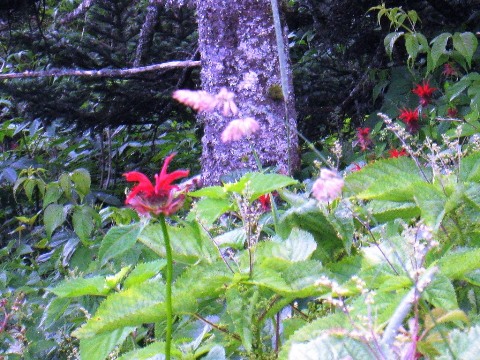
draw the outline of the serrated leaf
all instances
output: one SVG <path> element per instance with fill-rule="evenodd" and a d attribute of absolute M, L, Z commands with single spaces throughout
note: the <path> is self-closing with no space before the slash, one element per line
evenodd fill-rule
<path fill-rule="evenodd" d="M 435 37 L 431 42 L 431 50 L 432 66 L 431 64 L 432 69 L 435 69 L 441 56 L 447 53 L 447 49 L 446 48 L 448 41 L 452 36 L 450 33 L 443 33 Z"/>
<path fill-rule="evenodd" d="M 426 183 L 417 183 L 415 186 L 415 191 L 414 198 L 421 212 L 421 216 L 426 225 L 430 226 L 436 229 L 439 227 L 445 214 L 445 207 L 447 199 L 444 193 L 439 189 L 437 185 Z"/>
<path fill-rule="evenodd" d="M 468 325 L 469 321 L 467 314 L 463 311 L 458 309 L 448 311 L 444 309 L 439 308 L 435 308 L 428 312 L 425 316 L 424 324 L 426 332 L 427 332 L 434 328 L 438 325 L 450 322 L 456 322 L 460 321 Z M 432 315 L 433 317 L 434 320 L 432 320 Z"/>
<path fill-rule="evenodd" d="M 316 360 L 320 359 L 325 360 L 341 360 L 345 359 L 358 360 L 370 360 L 377 357 L 378 354 L 373 353 L 370 347 L 366 344 L 348 337 L 333 336 L 327 333 L 324 333 L 316 338 L 305 343 L 293 343 L 291 346 L 288 358 L 290 360 L 295 360 L 299 359 L 306 360 Z"/>
<path fill-rule="evenodd" d="M 226 199 L 228 196 L 228 194 L 223 186 L 211 186 L 207 187 L 194 191 L 188 193 L 189 196 L 198 197 L 204 197 L 218 199 Z"/>
<path fill-rule="evenodd" d="M 90 173 L 85 169 L 81 168 L 74 170 L 71 174 L 71 178 L 74 184 L 75 189 L 78 193 L 79 194 L 81 199 L 83 199 L 90 191 L 91 182 Z"/>
<path fill-rule="evenodd" d="M 459 177 L 461 181 L 465 182 L 469 181 L 472 182 L 480 182 L 480 151 L 471 155 L 467 156 L 463 158 L 460 164 L 460 170 Z"/>
<path fill-rule="evenodd" d="M 115 347 L 123 343 L 129 334 L 136 329 L 133 327 L 124 327 L 126 328 L 121 328 L 108 333 L 100 334 L 94 337 L 80 340 L 80 355 L 82 360 L 102 360 L 106 358 L 113 351 Z"/>
<path fill-rule="evenodd" d="M 232 206 L 231 201 L 227 199 L 203 198 L 197 202 L 192 210 L 199 219 L 209 225 L 213 224 L 218 218 L 226 212 L 230 210 Z"/>
<path fill-rule="evenodd" d="M 312 235 L 307 232 L 294 227 L 286 240 L 279 242 L 274 242 L 272 241 L 259 243 L 255 251 L 258 261 L 262 261 L 262 258 L 269 258 L 274 257 L 296 262 L 306 260 L 310 257 L 315 250 L 317 245 Z"/>
<path fill-rule="evenodd" d="M 480 268 L 480 249 L 462 249 L 457 252 L 451 252 L 441 258 L 438 262 L 438 266 L 440 267 L 441 273 L 447 277 L 451 280 L 458 280 L 462 279 L 469 273 L 479 268 Z"/>
<path fill-rule="evenodd" d="M 63 193 L 63 191 L 58 183 L 50 183 L 46 185 L 46 189 L 44 198 L 43 199 L 43 208 L 45 209 L 48 205 L 52 203 L 56 203 Z"/>
<path fill-rule="evenodd" d="M 71 299 L 58 297 L 51 300 L 47 306 L 41 320 L 41 326 L 45 328 L 45 329 L 49 329 L 56 321 L 62 317 L 65 311 L 71 303 Z"/>
<path fill-rule="evenodd" d="M 457 299 L 455 290 L 450 280 L 446 276 L 441 274 L 437 274 L 425 290 L 423 294 L 426 300 L 436 307 L 445 309 L 450 310 L 458 309 Z"/>
<path fill-rule="evenodd" d="M 420 49 L 420 45 L 416 36 L 416 34 L 412 34 L 408 33 L 406 34 L 405 35 L 405 45 L 407 52 L 409 56 L 409 62 L 410 66 L 413 66 L 415 60 L 418 54 Z"/>
<path fill-rule="evenodd" d="M 83 206 L 76 206 L 73 212 L 72 219 L 73 227 L 75 232 L 82 241 L 87 241 L 91 240 L 90 237 L 95 227 L 94 218 L 92 213 L 94 210 L 90 207 L 85 205 Z"/>
<path fill-rule="evenodd" d="M 142 229 L 142 225 L 139 222 L 131 225 L 111 228 L 107 233 L 102 241 L 99 251 L 99 258 L 102 266 L 106 264 L 109 260 L 122 254 L 131 248 L 135 243 Z"/>
<path fill-rule="evenodd" d="M 457 329 L 450 332 L 449 337 L 449 347 L 441 346 L 440 355 L 435 359 L 440 360 L 474 359 L 478 358 L 478 354 L 480 353 L 480 326 L 477 325 L 465 331 L 461 331 Z M 451 356 L 453 351 L 453 357 Z"/>
<path fill-rule="evenodd" d="M 118 358 L 118 360 L 165 360 L 165 342 L 155 342 L 143 348 L 134 350 L 129 352 Z M 174 357 L 181 358 L 182 355 L 179 351 L 172 348 L 171 353 Z"/>
<path fill-rule="evenodd" d="M 107 286 L 110 288 L 113 288 L 117 286 L 123 279 L 130 270 L 132 265 L 128 265 L 128 266 L 123 267 L 120 271 L 113 275 L 107 276 L 105 278 Z"/>
<path fill-rule="evenodd" d="M 57 204 L 51 204 L 47 206 L 44 212 L 44 219 L 45 230 L 48 238 L 50 238 L 55 230 L 64 223 L 66 219 L 66 215 L 64 211 L 64 206 Z"/>
<path fill-rule="evenodd" d="M 137 285 L 153 277 L 159 273 L 166 265 L 166 260 L 162 259 L 160 260 L 154 261 L 146 263 L 137 264 L 135 268 L 131 272 L 128 276 L 123 283 L 123 287 L 126 289 Z"/>
<path fill-rule="evenodd" d="M 384 44 L 386 52 L 389 57 L 391 57 L 393 52 L 393 48 L 395 44 L 395 42 L 405 33 L 403 32 L 394 32 L 387 34 L 387 35 L 384 40 Z"/>
<path fill-rule="evenodd" d="M 471 65 L 472 58 L 476 50 L 478 45 L 478 41 L 474 33 L 470 32 L 466 32 L 462 33 L 454 33 L 452 38 L 453 40 L 453 46 L 460 54 L 464 56 L 466 60 L 469 68 Z"/>
<path fill-rule="evenodd" d="M 243 228 L 239 228 L 229 231 L 225 232 L 214 238 L 214 242 L 220 247 L 231 247 L 235 249 L 243 249 L 245 243 L 247 239 L 245 228 L 241 227 Z"/>
<path fill-rule="evenodd" d="M 239 194 L 243 193 L 248 185 L 248 191 L 250 195 L 249 200 L 252 201 L 262 195 L 297 183 L 298 181 L 290 177 L 284 175 L 276 174 L 250 173 L 246 173 L 239 181 L 235 183 L 223 185 L 228 192 L 234 192 Z"/>
<path fill-rule="evenodd" d="M 86 295 L 103 296 L 107 294 L 110 290 L 104 277 L 102 276 L 96 276 L 88 278 L 80 278 L 65 280 L 58 285 L 48 290 L 52 292 L 56 295 L 60 297 L 77 297 Z"/>
<path fill-rule="evenodd" d="M 251 288 L 245 291 L 240 291 L 235 286 L 226 291 L 227 306 L 226 310 L 229 315 L 233 325 L 234 332 L 238 334 L 242 340 L 242 344 L 247 352 L 251 352 L 252 348 L 253 339 L 252 326 L 255 322 L 254 316 L 255 306 L 259 297 L 258 291 L 253 288 Z"/>
<path fill-rule="evenodd" d="M 420 211 L 417 205 L 413 202 L 400 202 L 390 201 L 372 200 L 366 204 L 366 208 L 368 212 L 372 214 L 376 221 L 381 222 L 385 222 L 394 220 L 400 218 L 408 220 L 416 217 L 420 215 Z"/>
<path fill-rule="evenodd" d="M 167 226 L 172 248 L 172 254 L 175 261 L 190 264 L 196 263 L 200 261 L 205 262 L 212 262 L 218 259 L 219 255 L 209 236 L 201 226 L 195 222 L 184 222 L 182 226 Z M 141 233 L 138 238 L 140 242 L 151 249 L 161 257 L 165 257 L 165 248 L 162 230 L 160 224 L 149 224 Z"/>

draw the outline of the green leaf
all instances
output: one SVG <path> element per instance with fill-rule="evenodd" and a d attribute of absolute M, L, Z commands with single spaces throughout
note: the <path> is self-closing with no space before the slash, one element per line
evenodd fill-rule
<path fill-rule="evenodd" d="M 41 324 L 45 329 L 49 329 L 55 322 L 61 318 L 70 304 L 72 299 L 66 298 L 58 297 L 51 300 L 46 309 L 42 317 Z"/>
<path fill-rule="evenodd" d="M 440 268 L 442 274 L 446 276 L 451 280 L 460 280 L 464 278 L 467 274 L 479 268 L 480 266 L 480 249 L 463 249 L 456 252 L 451 252 L 439 259 L 438 264 Z"/>
<path fill-rule="evenodd" d="M 88 278 L 80 278 L 65 280 L 55 287 L 48 290 L 58 296 L 63 298 L 68 297 L 75 297 L 87 295 L 102 296 L 106 295 L 110 290 L 110 288 L 107 284 L 106 279 L 102 276 L 96 276 Z"/>
<path fill-rule="evenodd" d="M 228 194 L 223 186 L 210 186 L 210 187 L 206 187 L 198 190 L 196 191 L 188 192 L 189 197 L 190 196 L 197 197 L 204 197 L 216 199 L 226 199 L 228 196 Z"/>
<path fill-rule="evenodd" d="M 118 360 L 165 360 L 164 352 L 165 353 L 165 342 L 155 342 L 143 348 L 134 350 L 129 352 L 118 358 Z M 171 355 L 175 358 L 181 359 L 183 354 L 174 348 L 171 348 Z"/>
<path fill-rule="evenodd" d="M 476 50 L 478 45 L 478 41 L 474 33 L 470 32 L 459 33 L 457 32 L 453 34 L 453 46 L 460 54 L 464 56 L 466 60 L 469 68 L 471 66 L 472 58 Z"/>
<path fill-rule="evenodd" d="M 232 287 L 226 291 L 227 308 L 227 312 L 232 322 L 234 331 L 236 333 L 241 337 L 243 346 L 248 353 L 252 350 L 253 335 L 252 332 L 252 326 L 255 322 L 254 315 L 255 307 L 259 297 L 258 290 L 251 288 L 247 290 L 239 291 L 239 289 Z"/>
<path fill-rule="evenodd" d="M 252 201 L 264 194 L 272 192 L 297 183 L 298 181 L 288 176 L 277 174 L 265 174 L 256 172 L 254 173 L 246 173 L 238 182 L 224 185 L 225 189 L 230 192 L 234 192 L 241 194 L 245 191 L 248 185 L 249 200 Z"/>
<path fill-rule="evenodd" d="M 426 300 L 436 307 L 448 310 L 458 309 L 457 299 L 455 290 L 450 280 L 446 276 L 441 274 L 437 274 L 432 281 L 428 286 L 423 294 Z"/>
<path fill-rule="evenodd" d="M 384 44 L 387 55 L 391 58 L 392 57 L 393 49 L 394 46 L 396 41 L 405 33 L 403 32 L 394 32 L 387 34 L 387 35 L 384 40 Z"/>
<path fill-rule="evenodd" d="M 441 56 L 447 54 L 447 50 L 446 48 L 448 41 L 452 36 L 450 33 L 442 33 L 433 39 L 431 42 L 432 48 L 431 46 L 432 70 L 436 68 L 439 60 Z"/>
<path fill-rule="evenodd" d="M 96 215 L 98 218 L 98 214 L 95 213 L 94 209 L 89 206 L 85 205 L 76 206 L 73 213 L 72 218 L 73 227 L 75 232 L 79 237 L 82 241 L 87 242 L 92 239 L 90 237 L 95 227 L 94 216 Z"/>
<path fill-rule="evenodd" d="M 72 184 L 71 179 L 69 174 L 65 173 L 63 173 L 59 178 L 59 180 L 58 181 L 63 191 L 68 199 L 71 200 L 72 198 Z"/>
<path fill-rule="evenodd" d="M 146 323 L 154 323 L 165 319 L 165 304 L 164 300 L 165 288 L 164 284 L 158 280 L 151 280 L 117 293 L 114 293 L 109 296 L 101 303 L 96 312 L 83 326 L 75 331 L 73 335 L 81 339 L 90 338 L 99 334 L 111 331 L 128 326 L 137 326 Z M 173 302 L 174 312 L 178 314 L 180 309 L 185 310 L 185 305 L 190 306 L 192 301 L 185 292 L 179 295 L 174 291 L 174 298 L 178 300 Z"/>
<path fill-rule="evenodd" d="M 66 219 L 66 215 L 64 211 L 64 206 L 57 204 L 51 204 L 47 206 L 44 212 L 44 220 L 45 230 L 48 238 L 50 238 L 55 230 L 64 223 Z"/>
<path fill-rule="evenodd" d="M 444 193 L 439 189 L 437 184 L 421 183 L 417 183 L 415 186 L 415 193 L 414 198 L 421 212 L 421 216 L 426 225 L 430 226 L 436 229 L 439 227 L 445 214 L 445 206 L 447 199 Z"/>
<path fill-rule="evenodd" d="M 420 216 L 420 211 L 417 205 L 413 202 L 400 202 L 390 201 L 372 200 L 366 204 L 366 208 L 368 212 L 372 214 L 376 221 L 381 222 L 386 222 L 394 220 L 398 218 L 408 220 Z"/>
<path fill-rule="evenodd" d="M 215 243 L 220 247 L 231 247 L 235 249 L 244 249 L 244 245 L 247 239 L 245 228 L 241 227 L 230 231 L 225 232 L 214 238 Z"/>
<path fill-rule="evenodd" d="M 82 360 L 102 360 L 106 358 L 115 348 L 117 346 L 123 343 L 127 336 L 136 329 L 133 327 L 124 327 L 126 328 L 121 328 L 108 333 L 100 334 L 94 337 L 80 340 L 80 355 Z"/>
<path fill-rule="evenodd" d="M 126 226 L 114 227 L 109 230 L 101 243 L 98 255 L 102 266 L 106 264 L 109 260 L 122 254 L 131 248 L 135 243 L 142 229 L 142 225 L 139 222 L 131 225 Z"/>
<path fill-rule="evenodd" d="M 467 156 L 463 158 L 460 164 L 460 171 L 459 175 L 460 181 L 467 182 L 480 182 L 480 151 L 471 155 Z"/>
<path fill-rule="evenodd" d="M 168 232 L 170 237 L 172 249 L 173 260 L 188 264 L 193 264 L 200 261 L 205 262 L 213 262 L 217 260 L 219 256 L 218 252 L 208 234 L 197 222 L 185 222 L 180 226 L 171 226 L 167 225 Z M 141 233 L 138 238 L 140 242 L 151 249 L 161 257 L 165 257 L 165 248 L 162 230 L 160 224 L 149 224 Z"/>
<path fill-rule="evenodd" d="M 44 198 L 43 199 L 43 208 L 45 209 L 48 205 L 52 203 L 56 203 L 63 193 L 63 191 L 58 183 L 50 183 L 46 185 L 46 189 Z"/>
<path fill-rule="evenodd" d="M 204 198 L 195 203 L 193 210 L 192 210 L 195 214 L 200 220 L 208 225 L 212 224 L 222 215 L 226 212 L 230 210 L 232 206 L 231 201 L 228 199 Z"/>
<path fill-rule="evenodd" d="M 75 189 L 78 193 L 79 194 L 82 201 L 85 196 L 90 192 L 91 181 L 90 174 L 86 169 L 81 168 L 73 171 L 72 175 L 71 173 L 71 178 L 74 184 Z"/>
<path fill-rule="evenodd" d="M 277 242 L 272 241 L 259 243 L 255 251 L 257 257 L 259 262 L 263 258 L 275 257 L 295 262 L 306 260 L 310 257 L 315 250 L 317 245 L 312 235 L 307 232 L 294 227 L 289 236 L 285 241 Z"/>
<path fill-rule="evenodd" d="M 143 282 L 148 280 L 158 274 L 166 265 L 166 260 L 163 259 L 159 260 L 146 263 L 141 263 L 137 264 L 135 268 L 131 272 L 125 280 L 122 286 L 126 289 L 137 285 Z"/>
<path fill-rule="evenodd" d="M 462 77 L 460 80 L 447 88 L 446 93 L 447 97 L 450 102 L 459 97 L 464 91 L 466 89 L 470 86 L 471 82 L 470 78 Z"/>
<path fill-rule="evenodd" d="M 407 61 L 410 65 L 412 67 L 418 54 L 420 49 L 420 45 L 418 40 L 415 34 L 406 33 L 404 37 L 405 39 L 405 44 L 407 52 L 409 56 L 408 61 Z"/>
<path fill-rule="evenodd" d="M 371 347 L 366 344 L 352 338 L 346 336 L 342 337 L 324 333 L 316 338 L 305 343 L 293 343 L 291 346 L 289 359 L 316 360 L 320 359 L 331 360 L 341 360 L 345 359 L 358 360 L 370 360 L 378 357 L 380 355 L 374 353 Z"/>
<path fill-rule="evenodd" d="M 457 329 L 450 331 L 448 348 L 444 345 L 440 345 L 440 355 L 435 359 L 440 360 L 474 359 L 477 359 L 480 352 L 480 326 L 477 325 L 465 331 L 461 331 Z M 454 356 L 452 358 L 452 351 Z"/>

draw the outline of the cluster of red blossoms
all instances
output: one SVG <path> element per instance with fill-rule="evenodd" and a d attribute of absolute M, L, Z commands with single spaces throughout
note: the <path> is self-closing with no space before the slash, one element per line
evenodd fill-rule
<path fill-rule="evenodd" d="M 418 131 L 420 127 L 419 120 L 419 109 L 409 109 L 405 108 L 400 111 L 399 118 L 401 120 L 406 124 L 407 132 L 414 133 Z M 425 107 L 431 102 L 431 98 L 433 94 L 438 88 L 431 87 L 428 81 L 425 81 L 421 84 L 417 84 L 415 88 L 411 91 L 415 94 L 420 97 L 419 102 L 421 107 Z"/>

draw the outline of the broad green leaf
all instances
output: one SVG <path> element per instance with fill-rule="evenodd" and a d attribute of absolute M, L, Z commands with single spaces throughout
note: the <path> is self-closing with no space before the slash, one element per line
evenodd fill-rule
<path fill-rule="evenodd" d="M 441 258 L 438 262 L 438 266 L 440 267 L 441 273 L 447 277 L 451 280 L 460 280 L 464 278 L 467 274 L 479 268 L 480 268 L 480 249 L 462 249 L 457 252 L 451 252 Z"/>
<path fill-rule="evenodd" d="M 47 206 L 44 212 L 44 220 L 45 230 L 48 238 L 51 238 L 53 232 L 60 226 L 64 223 L 66 219 L 66 215 L 64 211 L 64 206 L 57 204 L 51 204 Z"/>
<path fill-rule="evenodd" d="M 409 66 L 413 66 L 415 60 L 418 54 L 420 49 L 420 45 L 418 40 L 415 34 L 406 33 L 404 37 L 405 39 L 405 45 L 407 52 L 409 56 L 408 61 L 409 59 Z"/>
<path fill-rule="evenodd" d="M 45 209 L 48 205 L 52 203 L 56 203 L 63 193 L 63 191 L 58 183 L 50 183 L 46 185 L 46 189 L 44 198 L 43 199 L 43 208 Z"/>
<path fill-rule="evenodd" d="M 64 193 L 69 200 L 71 200 L 72 196 L 72 184 L 71 179 L 69 174 L 65 173 L 63 173 L 59 178 L 59 180 L 58 181 Z"/>
<path fill-rule="evenodd" d="M 439 346 L 441 355 L 435 359 L 442 360 L 477 359 L 480 352 L 480 326 L 477 325 L 465 331 L 461 331 L 457 329 L 450 331 L 448 348 L 443 345 Z M 453 352 L 453 358 L 451 352 Z"/>
<path fill-rule="evenodd" d="M 110 290 L 110 288 L 107 284 L 106 279 L 102 276 L 96 276 L 88 278 L 80 278 L 65 280 L 58 285 L 48 290 L 52 292 L 56 295 L 60 297 L 75 297 L 87 295 L 102 296 L 106 295 Z"/>
<path fill-rule="evenodd" d="M 188 193 L 189 196 L 198 197 L 204 197 L 216 199 L 226 199 L 228 196 L 228 194 L 223 186 L 211 186 L 209 187 L 205 187 L 201 189 L 194 191 Z"/>
<path fill-rule="evenodd" d="M 438 325 L 450 322 L 457 322 L 459 321 L 465 324 L 469 324 L 469 319 L 467 315 L 464 311 L 457 309 L 452 310 L 448 311 L 444 309 L 436 308 L 425 314 L 424 326 L 426 331 L 429 331 L 434 328 Z M 432 315 L 433 317 L 434 320 L 432 320 Z"/>
<path fill-rule="evenodd" d="M 393 52 L 393 48 L 395 44 L 395 42 L 405 33 L 403 32 L 394 32 L 387 34 L 387 35 L 384 40 L 384 44 L 386 52 L 389 57 L 391 57 Z"/>
<path fill-rule="evenodd" d="M 450 33 L 443 33 L 435 37 L 431 42 L 431 48 L 432 68 L 434 69 L 436 68 L 438 63 L 441 56 L 447 53 L 447 49 L 446 49 L 448 41 L 452 36 Z"/>
<path fill-rule="evenodd" d="M 341 239 L 348 254 L 350 254 L 353 242 L 355 228 L 354 227 L 353 217 L 351 209 L 351 203 L 346 199 L 339 202 L 334 211 L 328 214 L 328 219 L 330 223 L 337 232 L 337 236 Z"/>
<path fill-rule="evenodd" d="M 296 360 L 300 359 L 305 360 L 316 360 L 320 359 L 325 360 L 342 360 L 346 359 L 357 360 L 370 360 L 378 357 L 381 355 L 373 352 L 373 347 L 352 338 L 345 336 L 343 337 L 331 335 L 327 332 L 305 343 L 293 343 L 290 348 L 288 359 L 291 360 Z"/>
<path fill-rule="evenodd" d="M 471 155 L 467 156 L 463 158 L 460 164 L 460 173 L 459 175 L 460 181 L 467 182 L 480 182 L 480 151 Z"/>
<path fill-rule="evenodd" d="M 137 285 L 143 282 L 148 280 L 158 274 L 166 265 L 166 260 L 163 259 L 159 260 L 146 263 L 140 263 L 136 265 L 136 266 L 130 273 L 123 283 L 123 287 L 126 289 Z"/>
<path fill-rule="evenodd" d="M 109 354 L 114 350 L 116 346 L 122 344 L 129 334 L 133 332 L 136 329 L 133 327 L 124 327 L 126 328 L 121 328 L 108 333 L 100 334 L 94 337 L 80 340 L 80 355 L 82 360 L 101 360 L 106 359 Z"/>
<path fill-rule="evenodd" d="M 436 229 L 439 227 L 445 214 L 445 207 L 447 199 L 444 193 L 440 190 L 438 185 L 426 183 L 418 183 L 415 185 L 414 198 L 421 212 L 421 217 L 425 224 Z"/>
<path fill-rule="evenodd" d="M 135 243 L 142 229 L 142 225 L 139 222 L 131 225 L 111 228 L 107 233 L 102 241 L 99 251 L 99 258 L 102 266 L 106 264 L 109 260 L 122 254 L 131 248 Z"/>
<path fill-rule="evenodd" d="M 219 217 L 232 208 L 232 202 L 228 199 L 202 198 L 195 204 L 192 210 L 199 219 L 209 225 L 213 224 Z"/>
<path fill-rule="evenodd" d="M 113 288 L 117 286 L 123 279 L 130 270 L 131 268 L 131 264 L 127 266 L 123 267 L 120 271 L 113 275 L 108 276 L 105 278 L 107 286 L 110 288 Z"/>
<path fill-rule="evenodd" d="M 129 352 L 118 358 L 118 360 L 165 360 L 165 342 L 155 342 L 143 348 L 133 350 Z M 171 355 L 175 358 L 181 359 L 183 354 L 179 351 L 173 347 L 171 350 Z"/>
<path fill-rule="evenodd" d="M 272 241 L 259 243 L 255 251 L 257 261 L 262 261 L 263 258 L 269 258 L 273 257 L 280 258 L 294 262 L 302 261 L 308 259 L 316 249 L 317 245 L 312 235 L 307 232 L 294 227 L 286 240 L 278 242 Z"/>
<path fill-rule="evenodd" d="M 378 222 L 385 222 L 394 220 L 400 218 L 408 220 L 420 216 L 420 211 L 417 205 L 413 202 L 400 202 L 390 201 L 372 200 L 366 204 L 366 208 L 373 216 Z"/>
<path fill-rule="evenodd" d="M 75 170 L 71 173 L 71 178 L 73 182 L 75 189 L 78 193 L 79 194 L 81 199 L 83 200 L 83 199 L 90 191 L 91 182 L 90 173 L 85 169 L 80 168 Z"/>
<path fill-rule="evenodd" d="M 440 274 L 436 274 L 433 280 L 428 286 L 423 294 L 426 300 L 436 307 L 448 310 L 453 310 L 458 309 L 457 299 L 455 290 L 450 280 L 444 275 Z"/>
<path fill-rule="evenodd" d="M 245 228 L 241 227 L 230 231 L 225 232 L 219 235 L 214 238 L 214 242 L 220 247 L 231 247 L 235 249 L 244 249 L 244 246 L 247 239 Z"/>
<path fill-rule="evenodd" d="M 471 82 L 471 80 L 465 77 L 459 80 L 459 81 L 452 85 L 447 88 L 446 93 L 449 100 L 450 101 L 452 101 L 461 95 L 464 91 L 466 89 L 470 86 Z"/>
<path fill-rule="evenodd" d="M 256 321 L 254 317 L 256 304 L 259 299 L 258 289 L 252 288 L 240 291 L 237 287 L 232 287 L 226 291 L 227 306 L 226 310 L 232 322 L 234 332 L 238 334 L 246 351 L 251 352 L 253 340 L 252 328 Z"/>
<path fill-rule="evenodd" d="M 75 232 L 82 241 L 91 241 L 90 237 L 95 227 L 94 216 L 97 215 L 94 210 L 94 209 L 87 205 L 75 206 L 73 213 L 72 218 L 73 227 Z"/>
<path fill-rule="evenodd" d="M 84 325 L 76 330 L 73 335 L 81 339 L 90 338 L 99 334 L 111 331 L 128 326 L 137 326 L 146 323 L 154 323 L 165 319 L 165 304 L 164 300 L 165 288 L 163 282 L 156 280 L 150 280 L 120 292 L 114 293 L 110 295 L 101 303 L 96 312 Z M 196 301 L 185 291 L 179 293 L 176 289 L 173 289 L 173 310 L 175 314 L 180 314 L 196 310 Z"/>
<path fill-rule="evenodd" d="M 201 359 L 203 360 L 227 360 L 226 355 L 225 349 L 222 347 L 218 345 L 217 345 L 213 347 L 206 356 Z"/>
<path fill-rule="evenodd" d="M 256 172 L 254 173 L 246 173 L 238 182 L 224 185 L 225 189 L 230 192 L 243 193 L 248 187 L 249 200 L 252 201 L 262 195 L 297 183 L 298 181 L 288 176 L 277 174 L 265 174 Z"/>
<path fill-rule="evenodd" d="M 45 310 L 44 314 L 43 314 L 41 322 L 41 326 L 45 328 L 45 329 L 49 329 L 55 322 L 61 318 L 70 304 L 72 299 L 67 298 L 57 297 L 52 299 Z"/>
<path fill-rule="evenodd" d="M 458 32 L 453 34 L 453 46 L 460 54 L 464 56 L 466 60 L 469 67 L 471 67 L 472 58 L 476 50 L 478 45 L 478 41 L 474 33 L 470 32 L 458 33 Z"/>
<path fill-rule="evenodd" d="M 184 222 L 182 225 L 176 226 L 167 225 L 168 232 L 171 240 L 172 252 L 174 260 L 184 263 L 191 264 L 201 261 L 206 262 L 212 262 L 219 258 L 219 254 L 208 234 L 197 222 Z M 138 238 L 140 242 L 151 249 L 161 257 L 165 257 L 165 248 L 162 230 L 160 224 L 149 224 L 141 233 Z"/>

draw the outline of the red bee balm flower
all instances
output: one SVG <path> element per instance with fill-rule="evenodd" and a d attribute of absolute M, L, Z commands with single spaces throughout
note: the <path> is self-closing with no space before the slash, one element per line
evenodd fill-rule
<path fill-rule="evenodd" d="M 407 109 L 402 109 L 400 113 L 399 117 L 406 125 L 407 130 L 411 133 L 416 133 L 419 129 L 419 114 L 418 109 L 413 110 Z"/>
<path fill-rule="evenodd" d="M 417 83 L 416 87 L 411 91 L 420 97 L 420 105 L 422 106 L 426 106 L 430 102 L 433 92 L 438 89 L 436 88 L 430 87 L 430 85 L 428 81 L 424 81 L 422 85 L 418 84 Z"/>
<path fill-rule="evenodd" d="M 177 185 L 171 185 L 174 180 L 188 176 L 190 170 L 177 170 L 169 174 L 167 172 L 168 164 L 176 154 L 171 154 L 165 160 L 160 173 L 155 175 L 155 187 L 152 183 L 143 173 L 134 171 L 123 174 L 128 182 L 139 182 L 130 191 L 124 203 L 135 209 L 139 214 L 146 215 L 156 215 L 163 214 L 168 216 L 174 213 L 180 209 L 185 199 L 185 193 L 188 189 L 182 189 Z"/>
<path fill-rule="evenodd" d="M 397 158 L 403 156 L 407 156 L 407 153 L 405 149 L 401 149 L 399 152 L 397 149 L 390 149 L 389 152 L 390 158 Z"/>
<path fill-rule="evenodd" d="M 372 141 L 370 137 L 370 128 L 366 127 L 367 128 L 357 128 L 357 135 L 358 143 L 362 151 L 367 151 L 368 147 L 372 145 Z"/>

